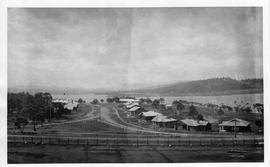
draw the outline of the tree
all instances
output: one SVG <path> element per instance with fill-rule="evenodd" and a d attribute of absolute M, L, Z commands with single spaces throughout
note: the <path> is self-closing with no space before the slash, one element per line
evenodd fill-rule
<path fill-rule="evenodd" d="M 193 117 L 198 114 L 198 112 L 196 108 L 192 105 L 191 105 L 189 109 L 189 114 L 188 115 Z"/>
<path fill-rule="evenodd" d="M 219 115 L 223 115 L 224 113 L 224 112 L 220 107 L 217 111 L 218 116 Z"/>
<path fill-rule="evenodd" d="M 101 101 L 102 104 L 104 101 L 104 99 L 99 100 Z"/>
<path fill-rule="evenodd" d="M 113 101 L 113 99 L 112 98 L 108 98 L 105 100 L 109 103 L 112 103 Z"/>
<path fill-rule="evenodd" d="M 16 119 L 15 122 L 15 126 L 22 131 L 21 132 L 22 134 L 24 132 L 24 128 L 28 123 L 27 119 L 22 117 L 20 117 Z"/>
<path fill-rule="evenodd" d="M 198 114 L 197 116 L 197 120 L 203 121 L 204 119 L 203 115 L 202 114 Z"/>
<path fill-rule="evenodd" d="M 182 110 L 186 107 L 181 103 L 179 102 L 176 106 L 177 110 L 181 111 Z"/>
<path fill-rule="evenodd" d="M 116 96 L 117 97 L 112 98 L 112 101 L 116 103 L 119 103 L 120 102 L 120 98 Z"/>
<path fill-rule="evenodd" d="M 152 102 L 152 100 L 150 98 L 146 98 L 145 101 L 147 104 L 151 104 Z"/>
<path fill-rule="evenodd" d="M 152 105 L 154 108 L 158 108 L 159 104 L 160 106 L 160 101 L 157 99 L 155 99 L 152 103 Z"/>
<path fill-rule="evenodd" d="M 172 103 L 173 106 L 177 106 L 179 103 L 180 102 L 176 100 L 175 99 Z"/>
<path fill-rule="evenodd" d="M 100 102 L 96 99 L 95 99 L 90 103 L 94 104 L 98 104 Z"/>
<path fill-rule="evenodd" d="M 159 100 L 161 104 L 164 104 L 165 103 L 165 99 L 164 98 L 160 98 Z"/>
<path fill-rule="evenodd" d="M 78 100 L 78 103 L 84 103 L 84 102 L 80 97 Z"/>

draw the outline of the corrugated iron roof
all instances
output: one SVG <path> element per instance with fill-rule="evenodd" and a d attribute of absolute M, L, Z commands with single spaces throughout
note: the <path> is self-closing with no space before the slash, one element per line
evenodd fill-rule
<path fill-rule="evenodd" d="M 191 119 L 185 119 L 180 121 L 189 126 L 205 126 L 209 123 L 206 121 L 199 121 Z"/>
<path fill-rule="evenodd" d="M 237 118 L 233 119 L 232 119 L 228 121 L 224 121 L 220 124 L 218 125 L 221 126 L 244 126 L 245 127 L 249 125 L 250 123 L 250 122 Z"/>
<path fill-rule="evenodd" d="M 131 108 L 127 111 L 135 111 L 141 108 L 142 107 L 135 106 Z"/>
<path fill-rule="evenodd" d="M 178 120 L 172 118 L 168 118 L 168 117 L 163 115 L 159 115 L 152 119 L 152 122 L 174 122 Z"/>
<path fill-rule="evenodd" d="M 157 112 L 151 111 L 146 111 L 148 112 L 143 112 L 140 114 L 146 117 L 152 117 L 160 115 L 162 115 L 162 114 Z"/>

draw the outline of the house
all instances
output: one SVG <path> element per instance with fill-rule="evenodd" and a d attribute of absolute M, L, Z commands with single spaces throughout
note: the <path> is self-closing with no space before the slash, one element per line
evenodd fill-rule
<path fill-rule="evenodd" d="M 233 131 L 240 132 L 250 132 L 251 130 L 250 126 L 250 122 L 237 118 L 233 119 L 232 119 L 228 121 L 224 121 L 220 124 L 219 125 L 219 131 L 222 132 L 235 132 Z"/>
<path fill-rule="evenodd" d="M 135 106 L 131 108 L 127 111 L 131 114 L 130 115 L 136 116 L 142 112 L 144 112 L 144 109 L 138 106 Z"/>
<path fill-rule="evenodd" d="M 154 117 L 162 115 L 162 114 L 157 112 L 151 111 L 146 111 L 148 112 L 143 112 L 138 115 L 139 117 L 144 119 L 148 121 L 151 121 Z"/>
<path fill-rule="evenodd" d="M 189 119 L 183 119 L 185 120 L 181 120 L 182 125 L 183 129 L 186 129 L 188 131 L 207 131 L 211 130 L 211 124 L 209 122 L 205 121 Z"/>
<path fill-rule="evenodd" d="M 163 115 L 159 115 L 155 117 L 151 120 L 153 123 L 154 127 L 158 127 L 171 128 L 176 128 L 178 120 L 177 119 L 169 118 L 166 116 Z"/>
<path fill-rule="evenodd" d="M 65 103 L 64 108 L 65 108 L 69 110 L 72 110 L 77 107 L 78 103 L 76 102 L 70 102 L 66 104 Z"/>

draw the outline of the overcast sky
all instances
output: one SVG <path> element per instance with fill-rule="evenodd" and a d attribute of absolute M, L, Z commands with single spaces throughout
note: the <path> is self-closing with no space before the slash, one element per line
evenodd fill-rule
<path fill-rule="evenodd" d="M 215 77 L 231 77 L 240 79 L 247 78 L 259 78 L 263 77 L 262 54 L 262 8 L 144 8 L 122 9 L 118 8 L 96 9 L 87 8 L 83 9 L 43 9 L 9 8 L 8 13 L 8 86 L 48 86 L 82 88 L 93 88 L 120 89 L 135 88 L 181 81 L 203 79 Z"/>

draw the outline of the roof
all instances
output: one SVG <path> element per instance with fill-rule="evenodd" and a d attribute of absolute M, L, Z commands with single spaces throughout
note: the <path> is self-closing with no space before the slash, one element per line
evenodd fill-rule
<path fill-rule="evenodd" d="M 146 112 L 142 112 L 141 115 L 143 115 L 145 117 L 153 117 L 158 116 L 163 114 L 156 112 L 152 111 L 148 111 Z"/>
<path fill-rule="evenodd" d="M 135 111 L 141 108 L 142 107 L 135 106 L 131 108 L 127 111 Z"/>
<path fill-rule="evenodd" d="M 199 121 L 191 119 L 185 119 L 180 121 L 189 126 L 205 126 L 210 122 L 204 121 Z"/>
<path fill-rule="evenodd" d="M 70 110 L 73 110 L 74 107 L 77 107 L 78 103 L 76 102 L 72 102 L 74 103 L 69 103 L 65 105 L 64 104 L 64 108 L 66 108 Z"/>
<path fill-rule="evenodd" d="M 60 99 L 53 99 L 52 102 L 55 103 L 63 103 L 67 104 L 68 102 L 68 100 Z"/>
<path fill-rule="evenodd" d="M 152 119 L 152 122 L 174 122 L 178 120 L 172 118 L 168 118 L 168 117 L 163 115 L 159 115 Z"/>
<path fill-rule="evenodd" d="M 139 100 L 135 99 L 119 99 L 119 101 L 124 102 L 139 102 Z"/>
<path fill-rule="evenodd" d="M 220 124 L 218 125 L 221 126 L 241 126 L 245 127 L 249 125 L 250 123 L 250 122 L 237 118 L 233 119 L 232 119 L 228 121 L 224 121 Z"/>
<path fill-rule="evenodd" d="M 137 103 L 130 103 L 132 104 L 127 104 L 127 108 L 132 108 L 134 106 L 139 106 L 139 104 Z"/>

